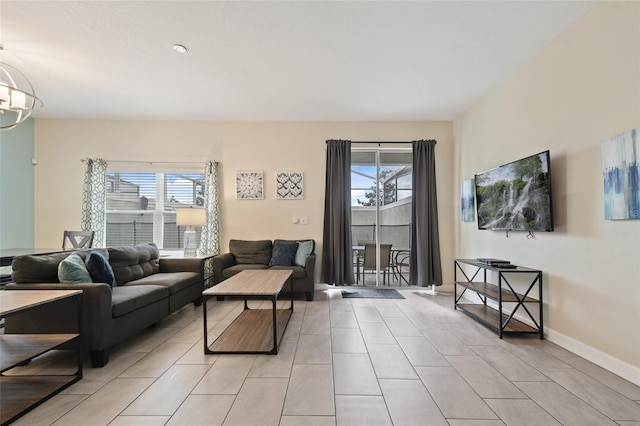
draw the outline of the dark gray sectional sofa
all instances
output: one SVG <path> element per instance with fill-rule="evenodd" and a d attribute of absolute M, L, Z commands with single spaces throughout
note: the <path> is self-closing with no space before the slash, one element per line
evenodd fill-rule
<path fill-rule="evenodd" d="M 89 350 L 93 367 L 101 367 L 107 364 L 110 349 L 113 345 L 155 323 L 189 303 L 200 304 L 204 287 L 203 281 L 204 259 L 192 258 L 161 258 L 157 246 L 153 243 L 96 250 L 107 259 L 115 277 L 114 287 L 102 282 L 80 283 L 60 283 L 58 279 L 58 264 L 72 253 L 67 252 L 45 255 L 17 256 L 12 263 L 14 284 L 7 285 L 6 289 L 16 290 L 57 289 L 63 290 L 76 289 L 83 291 L 83 343 L 85 350 Z M 73 306 L 65 306 L 65 300 L 30 310 L 27 314 L 11 316 L 5 319 L 5 333 L 51 333 L 68 332 L 70 325 L 75 324 Z M 84 260 L 88 254 L 89 250 L 78 250 L 77 254 Z"/>
<path fill-rule="evenodd" d="M 314 296 L 315 266 L 316 260 L 314 240 L 278 240 L 267 240 L 231 240 L 229 244 L 229 253 L 213 256 L 214 285 L 219 283 L 243 270 L 252 269 L 285 269 L 292 270 L 293 293 L 303 293 L 307 301 L 312 301 Z M 276 246 L 282 243 L 306 243 L 310 243 L 311 251 L 308 255 L 303 257 L 304 261 L 287 265 L 270 265 L 272 258 L 276 253 Z"/>

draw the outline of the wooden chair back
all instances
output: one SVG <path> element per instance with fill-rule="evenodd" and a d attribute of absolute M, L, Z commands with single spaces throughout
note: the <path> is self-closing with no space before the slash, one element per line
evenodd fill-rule
<path fill-rule="evenodd" d="M 71 244 L 71 248 L 79 249 L 84 248 L 92 248 L 95 231 L 69 231 L 65 230 L 63 237 L 63 242 L 62 246 L 63 250 L 67 250 L 67 243 Z"/>

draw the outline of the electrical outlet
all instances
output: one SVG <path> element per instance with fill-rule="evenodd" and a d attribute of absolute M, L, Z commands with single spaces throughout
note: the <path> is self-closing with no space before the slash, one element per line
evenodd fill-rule
<path fill-rule="evenodd" d="M 300 217 L 300 224 L 304 225 L 308 225 L 309 221 L 308 223 L 308 217 L 304 216 L 302 217 Z"/>

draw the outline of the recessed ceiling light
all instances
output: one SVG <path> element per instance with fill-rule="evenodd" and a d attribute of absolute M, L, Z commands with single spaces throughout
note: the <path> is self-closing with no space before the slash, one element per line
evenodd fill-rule
<path fill-rule="evenodd" d="M 183 45 L 179 44 L 174 44 L 173 46 L 173 50 L 178 53 L 185 53 L 187 52 L 187 48 Z"/>

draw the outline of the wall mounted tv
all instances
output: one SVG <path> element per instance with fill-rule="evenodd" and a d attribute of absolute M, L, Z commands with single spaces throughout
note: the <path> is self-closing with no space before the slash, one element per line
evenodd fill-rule
<path fill-rule="evenodd" d="M 478 225 L 479 229 L 515 231 L 553 231 L 552 194 L 549 151 L 545 151 L 475 175 L 475 187 Z"/>

